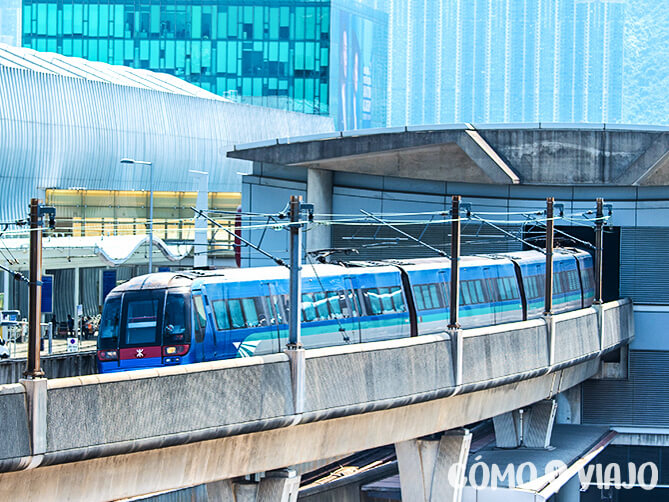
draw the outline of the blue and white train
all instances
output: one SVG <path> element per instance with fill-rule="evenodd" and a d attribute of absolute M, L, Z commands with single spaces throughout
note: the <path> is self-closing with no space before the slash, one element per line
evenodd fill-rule
<path fill-rule="evenodd" d="M 101 373 L 266 354 L 280 351 L 288 341 L 288 309 L 289 285 L 287 268 L 277 267 L 157 273 L 134 278 L 114 289 L 106 298 L 99 330 L 98 347 L 98 368 Z M 303 267 L 302 302 L 302 343 L 308 348 L 382 340 L 444 332 L 449 320 L 450 260 L 442 258 L 390 262 L 358 263 L 345 265 L 323 264 Z M 545 256 L 536 250 L 512 253 L 461 257 L 459 319 L 463 328 L 469 328 L 537 318 L 544 309 Z M 554 256 L 553 311 L 557 313 L 591 306 L 594 296 L 593 261 L 590 253 L 571 248 L 556 250 Z"/>

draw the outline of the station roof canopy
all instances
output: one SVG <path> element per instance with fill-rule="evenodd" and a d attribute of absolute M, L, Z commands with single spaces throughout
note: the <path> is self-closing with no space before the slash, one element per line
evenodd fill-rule
<path fill-rule="evenodd" d="M 121 85 L 215 100 L 220 101 L 231 101 L 185 81 L 175 76 L 168 74 L 92 61 L 48 52 L 40 52 L 27 48 L 15 47 L 0 43 L 0 66 L 4 66 L 44 73 Z"/>
<path fill-rule="evenodd" d="M 238 146 L 227 156 L 262 163 L 384 176 L 454 182 L 504 184 L 625 185 L 669 185 L 669 127 L 596 124 L 455 124 L 346 131 L 338 133 L 278 139 Z"/>
<path fill-rule="evenodd" d="M 149 237 L 145 235 L 127 236 L 64 237 L 44 237 L 42 241 L 43 269 L 54 269 L 71 268 L 75 265 L 81 267 L 95 267 L 143 264 L 147 263 Z M 5 238 L 0 240 L 0 255 L 5 263 L 13 270 L 25 270 L 29 268 L 29 238 Z M 162 263 L 176 262 L 186 257 L 192 249 L 192 245 L 170 245 L 154 235 L 153 240 L 154 244 L 153 248 L 154 262 L 158 264 Z"/>

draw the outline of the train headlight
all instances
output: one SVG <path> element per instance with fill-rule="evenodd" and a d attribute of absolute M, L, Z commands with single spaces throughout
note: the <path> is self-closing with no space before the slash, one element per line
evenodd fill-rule
<path fill-rule="evenodd" d="M 118 360 L 118 352 L 115 350 L 99 350 L 98 353 L 98 359 L 101 361 L 114 361 Z"/>
<path fill-rule="evenodd" d="M 186 344 L 179 344 L 181 345 L 167 346 L 163 346 L 163 356 L 173 356 L 175 355 L 180 356 L 185 355 L 188 351 L 190 346 Z"/>

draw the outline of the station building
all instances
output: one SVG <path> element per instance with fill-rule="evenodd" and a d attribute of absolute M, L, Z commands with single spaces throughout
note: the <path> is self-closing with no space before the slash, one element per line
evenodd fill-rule
<path fill-rule="evenodd" d="M 27 233 L 11 223 L 27 218 L 29 200 L 35 196 L 56 208 L 56 230 L 44 233 L 44 270 L 54 277 L 54 312 L 61 321 L 81 303 L 87 316 L 97 313 L 102 302 L 102 275 L 106 267 L 116 271 L 118 281 L 146 271 L 147 235 L 150 195 L 154 191 L 154 267 L 193 266 L 194 212 L 201 177 L 189 171 L 208 172 L 208 208 L 234 213 L 241 202 L 241 174 L 250 171 L 249 163 L 225 157 L 233 145 L 279 136 L 283 137 L 330 131 L 334 128 L 331 118 L 235 103 L 172 76 L 0 44 L 0 174 L 4 197 L 0 198 L 0 221 L 11 224 L 3 229 L 0 257 L 4 266 L 12 270 L 27 270 Z M 212 264 L 234 263 L 230 234 L 210 228 L 208 236 Z M 27 314 L 27 288 L 3 274 L 4 308 L 18 308 Z M 232 229 L 232 216 L 219 216 L 220 224 Z M 122 157 L 152 164 L 121 164 Z"/>

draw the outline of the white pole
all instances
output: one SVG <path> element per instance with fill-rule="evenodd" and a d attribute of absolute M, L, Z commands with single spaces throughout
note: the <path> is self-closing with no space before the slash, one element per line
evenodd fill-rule
<path fill-rule="evenodd" d="M 78 340 L 79 338 L 79 325 L 78 306 L 80 302 L 80 268 L 75 266 L 74 271 L 74 307 L 75 331 L 75 335 Z"/>
<path fill-rule="evenodd" d="M 194 247 L 194 257 L 193 264 L 194 268 L 205 267 L 208 265 L 207 247 L 207 220 L 203 217 L 199 215 L 195 218 Z M 206 211 L 208 208 L 208 172 L 193 170 L 189 170 L 189 173 L 195 175 L 198 180 L 198 189 L 196 207 L 199 211 Z"/>
<path fill-rule="evenodd" d="M 153 272 L 152 262 L 153 258 L 153 208 L 154 204 L 153 181 L 153 163 L 149 163 L 150 169 L 150 197 L 149 230 L 149 273 Z"/>

